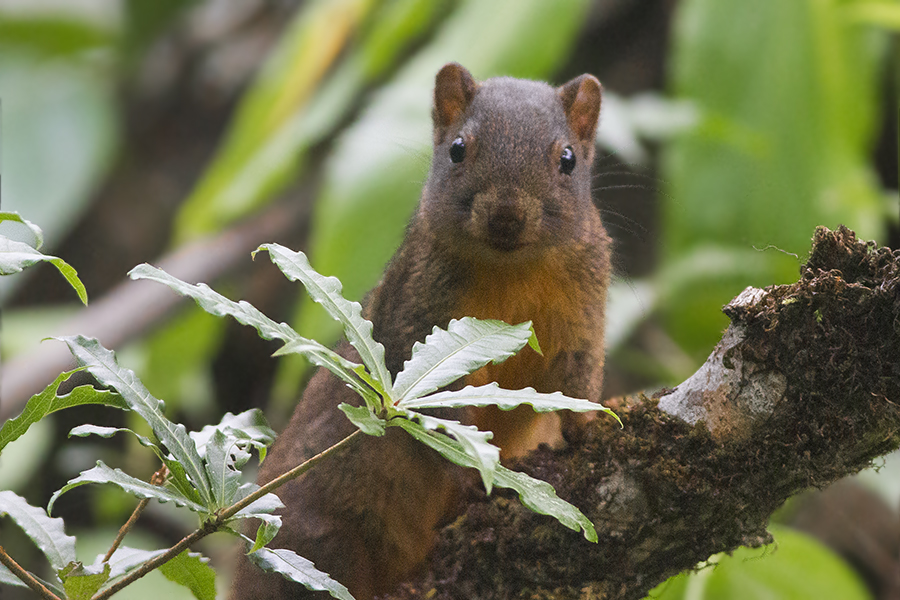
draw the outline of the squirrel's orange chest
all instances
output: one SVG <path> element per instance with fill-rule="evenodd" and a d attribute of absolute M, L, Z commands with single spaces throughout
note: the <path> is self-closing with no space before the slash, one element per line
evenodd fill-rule
<path fill-rule="evenodd" d="M 554 392 L 547 384 L 547 374 L 556 356 L 577 344 L 579 335 L 583 335 L 582 313 L 583 299 L 563 268 L 549 260 L 534 268 L 520 273 L 505 271 L 482 273 L 467 282 L 467 289 L 454 317 L 470 316 L 482 319 L 498 319 L 511 324 L 532 321 L 543 356 L 526 346 L 515 356 L 499 364 L 489 364 L 465 378 L 465 384 L 476 386 L 494 382 L 507 389 L 535 388 L 539 392 Z M 503 449 L 503 457 L 508 458 L 527 452 L 541 442 L 553 443 L 559 440 L 558 417 L 553 413 L 537 414 L 527 406 L 508 412 L 502 412 L 492 408 L 470 411 L 471 421 L 481 429 L 492 430 L 495 435 L 494 441 Z"/>

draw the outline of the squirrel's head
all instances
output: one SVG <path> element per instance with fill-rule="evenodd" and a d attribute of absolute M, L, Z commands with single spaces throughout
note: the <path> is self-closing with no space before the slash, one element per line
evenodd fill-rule
<path fill-rule="evenodd" d="M 583 75 L 558 88 L 539 82 L 502 77 L 478 83 L 460 64 L 450 63 L 438 72 L 434 94 L 434 155 L 420 210 L 437 239 L 450 245 L 452 250 L 477 257 L 503 260 L 537 256 L 556 245 L 569 245 L 596 230 L 589 225 L 599 218 L 591 200 L 591 165 L 594 153 L 594 141 L 601 101 L 601 85 L 592 75 Z"/>

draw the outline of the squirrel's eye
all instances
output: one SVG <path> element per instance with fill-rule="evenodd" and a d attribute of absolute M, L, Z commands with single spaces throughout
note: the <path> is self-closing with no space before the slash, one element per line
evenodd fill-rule
<path fill-rule="evenodd" d="M 567 145 L 562 151 L 560 159 L 559 171 L 564 174 L 567 175 L 571 174 L 575 167 L 576 163 L 576 157 L 572 147 Z"/>
<path fill-rule="evenodd" d="M 463 161 L 465 157 L 465 149 L 466 151 L 465 143 L 462 137 L 458 137 L 451 143 L 449 151 L 450 157 L 453 163 L 459 163 Z"/>

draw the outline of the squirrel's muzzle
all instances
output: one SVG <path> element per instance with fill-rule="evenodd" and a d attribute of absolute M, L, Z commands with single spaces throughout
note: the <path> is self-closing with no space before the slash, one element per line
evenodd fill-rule
<path fill-rule="evenodd" d="M 495 207 L 490 211 L 487 221 L 487 240 L 490 246 L 498 250 L 511 251 L 521 244 L 521 236 L 526 224 L 526 216 L 523 210 L 513 204 L 505 203 Z"/>

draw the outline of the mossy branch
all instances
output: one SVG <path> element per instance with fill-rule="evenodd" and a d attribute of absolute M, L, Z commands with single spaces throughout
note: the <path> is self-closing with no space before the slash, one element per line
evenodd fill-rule
<path fill-rule="evenodd" d="M 596 526 L 599 544 L 588 544 L 501 496 L 472 503 L 465 517 L 443 531 L 430 572 L 421 580 L 401 589 L 391 598 L 501 597 L 512 597 L 528 588 L 530 597 L 639 599 L 667 577 L 694 566 L 715 553 L 768 542 L 767 524 L 771 514 L 790 496 L 809 487 L 821 487 L 870 465 L 873 459 L 900 447 L 900 252 L 857 240 L 853 231 L 817 229 L 812 251 L 797 283 L 758 290 L 748 289 L 724 309 L 733 323 L 700 371 L 673 391 L 621 399 L 617 408 L 625 430 L 598 419 L 582 444 L 560 451 L 540 449 L 521 467 L 530 474 L 553 484 L 560 496 L 580 506 Z"/>

